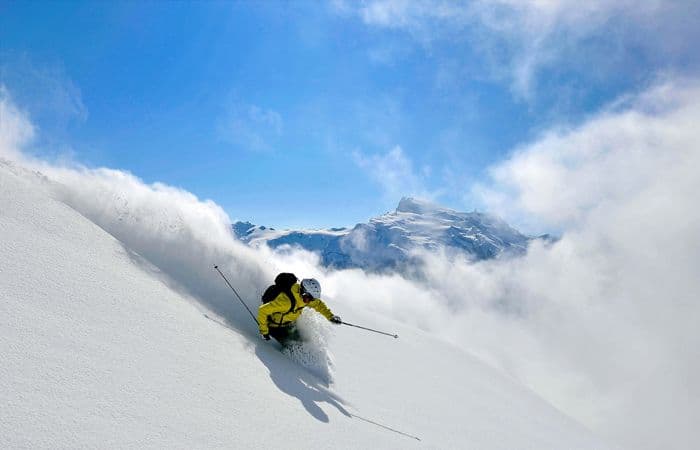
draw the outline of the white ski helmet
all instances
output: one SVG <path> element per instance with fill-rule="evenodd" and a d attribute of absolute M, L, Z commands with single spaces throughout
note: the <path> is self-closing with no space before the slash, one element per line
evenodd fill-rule
<path fill-rule="evenodd" d="M 313 278 L 308 279 L 303 279 L 301 282 L 302 294 L 306 293 L 310 294 L 314 298 L 321 298 L 321 287 L 319 282 Z"/>

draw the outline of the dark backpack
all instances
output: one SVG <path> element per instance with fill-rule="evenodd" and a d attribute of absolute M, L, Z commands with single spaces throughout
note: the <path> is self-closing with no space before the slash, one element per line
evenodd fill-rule
<path fill-rule="evenodd" d="M 279 273 L 274 280 L 275 284 L 268 287 L 262 295 L 262 303 L 267 303 L 272 301 L 281 293 L 285 293 L 289 298 L 291 302 L 291 306 L 288 312 L 294 311 L 296 301 L 294 296 L 291 291 L 291 287 L 298 281 L 297 277 L 292 273 Z"/>

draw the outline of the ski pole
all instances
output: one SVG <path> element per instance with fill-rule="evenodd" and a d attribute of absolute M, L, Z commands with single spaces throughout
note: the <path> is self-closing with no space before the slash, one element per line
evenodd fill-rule
<path fill-rule="evenodd" d="M 381 334 L 389 336 L 396 338 L 398 338 L 398 334 L 393 334 L 380 331 L 369 328 L 364 327 L 357 325 L 352 324 L 345 322 L 341 322 L 341 324 L 350 326 Z"/>
<path fill-rule="evenodd" d="M 235 289 L 230 283 L 223 273 L 219 270 L 218 265 L 213 266 L 219 273 L 223 278 L 227 284 L 234 293 L 238 298 L 243 305 L 250 314 L 256 324 L 260 325 L 259 324 L 257 320 L 251 311 L 245 303 L 241 297 Z"/>

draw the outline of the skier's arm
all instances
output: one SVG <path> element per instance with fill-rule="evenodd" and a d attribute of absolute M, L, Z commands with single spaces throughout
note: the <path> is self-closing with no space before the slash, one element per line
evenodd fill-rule
<path fill-rule="evenodd" d="M 322 300 L 318 299 L 315 299 L 307 305 L 313 308 L 329 320 L 333 319 L 334 314 L 332 312 Z"/>

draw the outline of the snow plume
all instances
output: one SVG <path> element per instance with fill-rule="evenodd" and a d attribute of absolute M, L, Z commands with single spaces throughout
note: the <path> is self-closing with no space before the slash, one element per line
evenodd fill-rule
<path fill-rule="evenodd" d="M 135 261 L 143 258 L 160 269 L 177 288 L 185 290 L 209 308 L 246 329 L 255 330 L 254 323 L 214 268 L 217 263 L 243 298 L 248 300 L 253 312 L 258 303 L 250 300 L 259 298 L 259 287 L 272 277 L 259 263 L 253 252 L 236 241 L 231 234 L 229 217 L 219 206 L 210 201 L 201 201 L 190 193 L 158 183 L 148 185 L 132 175 L 121 171 L 99 169 L 42 167 L 41 171 L 57 182 L 56 192 L 59 198 L 111 234 L 126 246 L 127 250 L 134 253 Z"/>
<path fill-rule="evenodd" d="M 308 369 L 328 385 L 333 382 L 334 363 L 332 354 L 329 350 L 328 342 L 331 335 L 330 324 L 325 318 L 308 310 L 308 308 L 303 311 L 297 322 L 297 326 L 301 338 L 301 342 L 296 342 L 289 345 L 283 350 L 290 358 Z"/>
<path fill-rule="evenodd" d="M 90 169 L 76 165 L 69 167 L 52 164 L 26 156 L 26 150 L 33 136 L 33 128 L 27 116 L 14 106 L 3 89 L 0 99 L 0 156 L 40 171 L 48 177 L 54 196 L 76 210 L 119 240 L 136 263 L 148 270 L 159 269 L 163 281 L 193 297 L 210 310 L 222 316 L 233 325 L 247 332 L 256 333 L 257 329 L 251 317 L 214 269 L 216 263 L 252 309 L 256 312 L 261 286 L 267 285 L 274 276 L 273 271 L 252 250 L 235 240 L 230 229 L 231 221 L 225 212 L 211 201 L 202 201 L 185 191 L 159 183 L 149 185 L 127 172 L 107 169 Z"/>
<path fill-rule="evenodd" d="M 0 157 L 11 159 L 20 159 L 22 147 L 32 140 L 35 134 L 33 126 L 27 117 L 14 104 L 6 88 L 0 84 Z"/>

